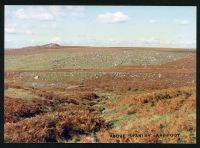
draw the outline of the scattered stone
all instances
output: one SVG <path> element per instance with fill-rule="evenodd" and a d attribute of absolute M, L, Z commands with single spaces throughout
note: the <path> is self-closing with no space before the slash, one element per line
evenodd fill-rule
<path fill-rule="evenodd" d="M 34 79 L 36 80 L 40 77 L 37 75 L 33 77 L 35 78 Z"/>

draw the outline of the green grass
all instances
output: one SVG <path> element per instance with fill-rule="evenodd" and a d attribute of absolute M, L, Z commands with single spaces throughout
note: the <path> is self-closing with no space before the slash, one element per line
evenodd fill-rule
<path fill-rule="evenodd" d="M 82 53 L 54 52 L 42 53 L 38 54 L 24 55 L 15 55 L 17 56 L 11 55 L 7 55 L 5 58 L 5 70 L 42 70 L 47 69 L 47 70 L 51 69 L 74 68 L 107 68 L 112 67 L 116 65 L 131 65 L 136 64 L 136 65 L 140 64 L 145 65 L 151 65 L 160 64 L 174 60 L 182 58 L 188 57 L 191 55 L 187 53 L 162 52 L 151 51 L 149 52 L 140 52 L 124 51 L 126 52 L 120 51 L 122 52 L 104 52 L 100 53 L 92 52 Z"/>
<path fill-rule="evenodd" d="M 32 73 L 28 72 L 27 73 L 23 73 L 22 80 L 26 82 L 39 82 L 37 83 L 44 82 L 59 82 L 67 80 L 81 80 L 93 78 L 96 74 L 97 73 L 83 72 L 30 72 Z M 36 75 L 40 77 L 36 80 L 35 81 L 34 76 L 36 76 Z"/>
<path fill-rule="evenodd" d="M 67 143 L 76 143 L 80 140 L 77 136 L 73 136 L 70 140 L 67 141 Z"/>
<path fill-rule="evenodd" d="M 133 79 L 146 78 L 152 78 L 153 76 L 157 76 L 157 75 L 152 73 L 151 75 L 142 73 L 138 73 L 130 72 L 129 73 L 123 72 L 112 72 L 108 73 L 102 72 L 24 72 L 20 74 L 22 75 L 21 80 L 25 82 L 36 82 L 40 83 L 41 82 L 57 82 L 69 80 L 76 80 L 80 81 L 89 79 L 102 77 L 105 73 L 108 77 L 108 75 L 113 78 L 122 78 L 124 77 Z M 40 77 L 36 80 L 34 78 L 36 75 Z"/>
<path fill-rule="evenodd" d="M 30 91 L 21 89 L 9 88 L 7 89 L 6 89 L 4 93 L 6 97 L 7 96 L 13 98 L 18 98 L 23 99 L 30 100 L 34 98 L 38 98 L 38 96 L 31 93 Z"/>
<path fill-rule="evenodd" d="M 119 117 L 115 119 L 113 123 L 114 123 L 114 127 L 119 127 L 120 129 L 123 125 L 123 127 L 128 125 L 129 124 L 130 124 L 134 121 L 132 120 L 136 120 L 137 119 L 135 115 L 135 114 L 128 115 L 126 114 L 124 115 Z"/>

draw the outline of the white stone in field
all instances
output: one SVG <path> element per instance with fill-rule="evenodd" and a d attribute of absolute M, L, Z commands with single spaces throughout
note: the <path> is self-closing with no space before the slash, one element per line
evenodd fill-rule
<path fill-rule="evenodd" d="M 73 77 L 74 76 L 73 73 L 71 73 L 69 74 Z"/>
<path fill-rule="evenodd" d="M 33 84 L 32 82 L 32 87 L 34 87 L 34 89 L 37 85 L 38 84 L 34 82 Z"/>
<path fill-rule="evenodd" d="M 40 76 L 35 76 L 34 78 L 36 81 L 39 77 Z"/>
<path fill-rule="evenodd" d="M 161 74 L 159 72 L 158 77 L 161 78 Z"/>

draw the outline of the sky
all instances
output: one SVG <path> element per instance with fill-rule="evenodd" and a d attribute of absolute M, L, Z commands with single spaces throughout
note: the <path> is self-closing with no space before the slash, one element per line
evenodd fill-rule
<path fill-rule="evenodd" d="M 17 48 L 29 46 L 41 45 L 51 43 L 56 43 L 68 46 L 85 46 L 130 47 L 161 47 L 184 48 L 196 48 L 196 6 L 84 6 L 86 5 L 78 6 L 72 6 L 68 5 L 64 6 L 44 6 L 36 5 L 38 6 L 5 5 L 5 26 L 4 30 L 5 36 L 5 48 Z"/>

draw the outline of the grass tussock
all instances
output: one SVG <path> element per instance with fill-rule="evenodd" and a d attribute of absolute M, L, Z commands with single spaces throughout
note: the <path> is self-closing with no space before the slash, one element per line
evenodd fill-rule
<path fill-rule="evenodd" d="M 169 120 L 165 120 L 159 119 L 161 120 L 152 121 L 150 118 L 144 117 L 145 120 L 132 122 L 127 130 L 121 126 L 120 129 L 116 127 L 110 130 L 105 129 L 101 129 L 101 131 L 97 133 L 97 136 L 100 142 L 105 143 L 196 143 L 195 136 L 196 138 L 196 126 L 193 124 L 197 121 L 196 120 L 195 118 L 190 116 L 190 117 L 186 116 L 186 114 L 183 115 L 179 113 L 180 114 L 175 114 L 176 118 L 174 118 L 174 114 L 169 115 Z M 125 135 L 124 137 L 120 137 L 116 138 L 111 137 L 112 134 L 119 135 Z M 166 134 L 172 134 L 175 136 L 166 136 Z M 145 121 L 147 123 L 143 124 Z M 140 125 L 139 124 L 140 121 Z"/>
<path fill-rule="evenodd" d="M 195 133 L 196 131 L 196 118 L 195 114 L 196 110 L 196 89 L 193 87 L 181 87 L 183 88 L 171 89 L 164 89 L 159 91 L 155 91 L 144 93 L 140 93 L 133 95 L 127 96 L 126 98 L 122 98 L 118 100 L 118 106 L 108 106 L 112 115 L 103 116 L 107 120 L 112 121 L 112 119 L 117 119 L 116 123 L 113 128 L 109 130 L 105 129 L 100 129 L 102 130 L 96 134 L 100 142 L 107 143 L 196 143 L 195 139 L 196 135 Z M 112 133 L 120 135 L 127 135 L 124 137 L 114 138 L 110 136 Z M 156 136 L 156 134 L 160 135 L 169 134 L 179 134 L 179 136 L 173 136 L 175 137 L 167 136 Z M 136 135 L 131 137 L 130 136 L 131 134 Z M 152 136 L 144 136 L 148 134 Z M 125 106 L 128 104 L 127 108 Z"/>

